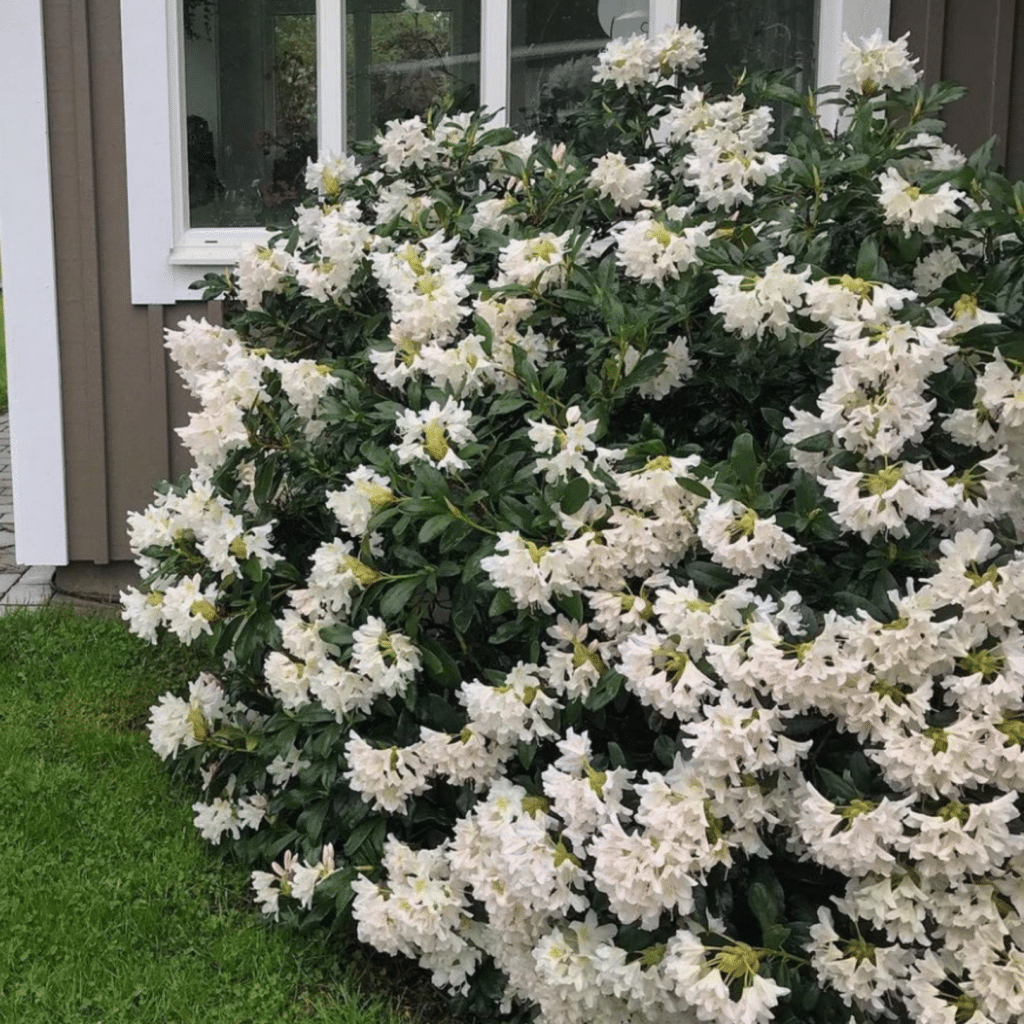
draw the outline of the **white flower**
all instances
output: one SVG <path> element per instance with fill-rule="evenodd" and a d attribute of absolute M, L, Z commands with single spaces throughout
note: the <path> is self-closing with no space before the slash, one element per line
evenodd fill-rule
<path fill-rule="evenodd" d="M 311 762 L 302 758 L 302 753 L 294 744 L 287 753 L 274 758 L 267 767 L 267 772 L 276 787 L 283 788 L 291 779 L 295 777 L 305 768 L 310 767 Z"/>
<path fill-rule="evenodd" d="M 951 247 L 946 246 L 928 253 L 919 260 L 914 270 L 913 277 L 915 290 L 925 296 L 938 289 L 949 276 L 965 269 L 964 265 L 959 256 Z"/>
<path fill-rule="evenodd" d="M 827 497 L 836 503 L 836 518 L 849 530 L 859 533 L 867 542 L 879 533 L 888 532 L 895 537 L 904 537 L 908 534 L 907 518 L 927 520 L 933 512 L 957 507 L 959 484 L 951 486 L 945 482 L 953 470 L 928 470 L 916 463 L 903 462 L 890 465 L 873 473 L 863 473 L 836 468 L 832 470 L 833 478 L 818 477 Z"/>
<path fill-rule="evenodd" d="M 640 216 L 637 220 L 620 222 L 612 230 L 617 250 L 617 262 L 628 276 L 639 279 L 642 283 L 652 283 L 663 289 L 666 279 L 678 279 L 683 271 L 698 263 L 698 249 L 709 244 L 712 225 L 708 223 L 686 228 L 680 233 L 670 229 L 662 222 L 647 216 Z"/>
<path fill-rule="evenodd" d="M 794 554 L 805 550 L 776 525 L 774 517 L 762 518 L 753 510 L 734 500 L 723 501 L 716 493 L 698 512 L 698 536 L 709 552 L 713 560 L 731 571 L 744 575 L 759 577 L 765 572 L 778 568 Z"/>
<path fill-rule="evenodd" d="M 308 189 L 315 190 L 329 199 L 336 198 L 344 185 L 354 181 L 359 177 L 360 169 L 357 160 L 351 156 L 339 157 L 333 154 L 328 154 L 316 162 L 308 159 L 305 174 L 305 184 Z"/>
<path fill-rule="evenodd" d="M 919 73 L 913 68 L 917 61 L 910 59 L 907 47 L 908 34 L 893 42 L 887 40 L 880 29 L 869 37 L 862 38 L 859 46 L 853 43 L 848 36 L 844 36 L 838 84 L 841 88 L 868 96 L 881 89 L 903 90 L 911 87 L 918 81 Z"/>
<path fill-rule="evenodd" d="M 424 167 L 436 159 L 440 152 L 440 145 L 429 132 L 427 125 L 417 116 L 406 120 L 392 120 L 387 122 L 385 132 L 378 134 L 375 139 L 387 170 L 395 172 L 411 167 Z"/>
<path fill-rule="evenodd" d="M 588 181 L 603 198 L 609 198 L 621 209 L 626 212 L 634 211 L 646 196 L 654 171 L 654 164 L 648 161 L 630 165 L 620 153 L 609 153 L 596 158 L 594 170 L 590 174 Z"/>
<path fill-rule="evenodd" d="M 676 25 L 665 30 L 653 39 L 650 45 L 653 52 L 653 61 L 661 74 L 665 75 L 696 70 L 704 61 L 705 36 L 699 29 L 689 25 Z"/>
<path fill-rule="evenodd" d="M 250 309 L 258 308 L 261 304 L 264 292 L 278 290 L 288 272 L 291 265 L 291 258 L 281 245 L 272 249 L 265 246 L 256 244 L 241 247 L 238 264 L 238 297 Z"/>
<path fill-rule="evenodd" d="M 558 235 L 548 232 L 542 232 L 536 236 L 522 239 L 513 239 L 500 251 L 498 286 L 511 283 L 537 287 L 541 292 L 564 283 L 567 271 L 565 260 L 567 244 L 572 236 L 571 230 Z"/>
<path fill-rule="evenodd" d="M 399 414 L 395 424 L 402 436 L 401 443 L 391 445 L 400 463 L 405 464 L 417 459 L 434 463 L 438 469 L 449 471 L 468 468 L 468 464 L 457 455 L 452 445 L 460 445 L 474 441 L 475 436 L 469 427 L 472 412 L 461 403 L 450 396 L 442 407 L 435 401 L 424 411 L 417 413 L 411 410 L 406 410 Z"/>
<path fill-rule="evenodd" d="M 896 169 L 889 167 L 876 179 L 880 187 L 879 202 L 883 209 L 886 224 L 900 224 L 908 238 L 914 228 L 926 235 L 932 235 L 937 227 L 955 225 L 958 204 L 967 199 L 965 194 L 952 188 L 948 183 L 943 183 L 933 192 L 924 192 L 918 187 L 905 180 Z"/>
<path fill-rule="evenodd" d="M 163 606 L 168 627 L 184 644 L 189 644 L 202 633 L 212 633 L 211 623 L 218 617 L 215 605 L 219 593 L 217 585 L 213 583 L 203 590 L 201 577 L 199 573 L 186 577 L 165 590 Z"/>
<path fill-rule="evenodd" d="M 479 732 L 499 744 L 508 745 L 556 735 L 545 720 L 560 704 L 543 692 L 541 679 L 535 674 L 536 667 L 520 662 L 505 678 L 505 682 L 499 686 L 491 686 L 475 680 L 461 684 L 459 700 L 466 708 L 473 732 Z"/>
<path fill-rule="evenodd" d="M 209 805 L 199 801 L 191 806 L 195 814 L 194 824 L 203 838 L 218 846 L 225 832 L 230 832 L 234 840 L 240 838 L 241 824 L 235 807 L 230 800 L 217 796 Z"/>
<path fill-rule="evenodd" d="M 547 482 L 563 481 L 570 476 L 589 476 L 587 469 L 587 453 L 596 449 L 592 436 L 600 424 L 600 420 L 584 421 L 579 406 L 571 406 L 565 413 L 566 425 L 564 429 L 551 424 L 526 419 L 530 426 L 528 435 L 538 453 L 544 456 L 536 460 L 537 469 L 544 471 Z M 551 452 L 552 447 L 556 449 L 555 454 L 549 457 L 545 453 Z"/>
<path fill-rule="evenodd" d="M 354 537 L 361 537 L 367 532 L 369 522 L 374 513 L 394 503 L 397 499 L 390 486 L 390 481 L 364 464 L 347 474 L 350 485 L 343 490 L 326 492 L 326 505 L 347 532 Z"/>
<path fill-rule="evenodd" d="M 352 789 L 362 795 L 363 800 L 370 803 L 376 808 L 392 813 L 404 811 L 409 796 L 422 792 L 429 786 L 430 778 L 422 772 L 423 766 L 414 748 L 393 747 L 381 749 L 375 748 L 353 732 L 345 746 L 345 756 L 349 766 L 344 775 Z"/>
<path fill-rule="evenodd" d="M 151 717 L 147 725 L 152 747 L 160 757 L 165 759 L 176 755 L 180 748 L 189 749 L 201 744 L 214 729 L 218 720 L 226 714 L 227 707 L 226 696 L 219 683 L 213 676 L 204 673 L 190 684 L 188 700 L 183 700 L 171 694 L 164 694 L 150 710 Z"/>
<path fill-rule="evenodd" d="M 640 85 L 655 78 L 660 54 L 644 36 L 634 35 L 629 37 L 612 39 L 599 54 L 593 82 L 611 81 L 619 88 L 627 88 L 631 93 Z"/>
<path fill-rule="evenodd" d="M 710 290 L 715 299 L 711 312 L 722 314 L 725 329 L 748 339 L 755 336 L 759 339 L 769 330 L 778 337 L 784 336 L 790 328 L 791 313 L 803 307 L 810 273 L 809 268 L 798 274 L 791 274 L 786 269 L 795 262 L 793 256 L 779 256 L 776 261 L 766 268 L 763 276 L 733 275 L 720 271 L 714 271 L 719 283 Z"/>

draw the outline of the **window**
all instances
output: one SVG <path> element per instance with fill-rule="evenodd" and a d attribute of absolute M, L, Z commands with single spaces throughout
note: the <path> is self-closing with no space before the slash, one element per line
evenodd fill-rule
<path fill-rule="evenodd" d="M 720 78 L 727 66 L 755 62 L 762 68 L 799 66 L 807 85 L 835 80 L 843 32 L 857 38 L 889 25 L 889 0 L 316 0 L 121 0 L 132 295 L 134 303 L 167 304 L 197 296 L 187 286 L 207 271 L 233 263 L 240 244 L 266 236 L 256 225 L 283 219 L 301 195 L 306 158 L 316 152 L 343 152 L 347 140 L 371 138 L 387 120 L 419 113 L 443 95 L 459 110 L 482 105 L 501 112 L 500 120 L 527 131 L 577 100 L 587 86 L 593 57 L 609 38 L 642 30 L 654 34 L 680 19 L 700 25 L 715 46 L 709 73 Z"/>

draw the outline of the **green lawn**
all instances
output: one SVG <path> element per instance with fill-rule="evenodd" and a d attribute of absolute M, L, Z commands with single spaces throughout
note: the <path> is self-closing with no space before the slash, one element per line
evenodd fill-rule
<path fill-rule="evenodd" d="M 192 791 L 174 782 L 149 747 L 143 726 L 155 697 L 190 674 L 178 648 L 153 648 L 128 635 L 120 622 L 48 609 L 0 617 L 0 954 L 0 1023 L 5 1024 L 384 1024 L 429 1019 L 431 999 L 417 1009 L 408 994 L 402 1011 L 391 1011 L 380 996 L 364 999 L 351 986 L 357 964 L 366 991 L 393 992 L 380 965 L 369 964 L 359 953 L 267 925 L 250 900 L 247 873 L 218 859 L 192 828 Z"/>

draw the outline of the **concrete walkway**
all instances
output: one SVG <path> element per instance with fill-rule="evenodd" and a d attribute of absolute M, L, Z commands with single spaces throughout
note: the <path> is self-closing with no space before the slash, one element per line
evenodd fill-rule
<path fill-rule="evenodd" d="M 53 566 L 25 566 L 17 564 L 15 557 L 15 544 L 10 446 L 9 417 L 6 413 L 0 416 L 0 616 L 12 607 L 41 606 L 49 603 L 53 594 L 52 582 L 55 570 Z"/>

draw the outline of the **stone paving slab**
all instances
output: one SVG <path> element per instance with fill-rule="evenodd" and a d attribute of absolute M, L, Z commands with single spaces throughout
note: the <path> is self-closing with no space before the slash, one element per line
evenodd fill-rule
<path fill-rule="evenodd" d="M 16 563 L 13 505 L 13 486 L 11 474 L 9 434 L 9 415 L 0 415 L 0 615 L 11 608 L 49 605 L 53 594 L 54 566 L 23 566 Z"/>

